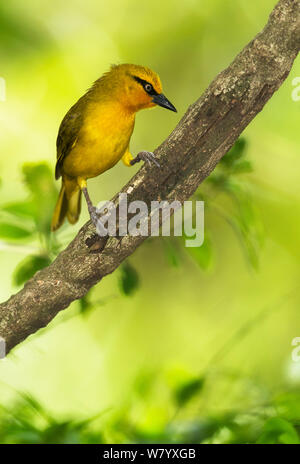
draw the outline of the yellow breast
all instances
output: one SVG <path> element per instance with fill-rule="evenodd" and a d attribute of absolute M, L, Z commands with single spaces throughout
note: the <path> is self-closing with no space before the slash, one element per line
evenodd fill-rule
<path fill-rule="evenodd" d="M 83 124 L 73 148 L 65 160 L 63 168 L 65 174 L 72 177 L 78 177 L 89 178 L 97 176 L 113 166 L 120 160 L 127 148 L 133 131 L 135 118 L 134 114 L 124 111 L 118 102 L 96 103 L 92 102 L 87 108 Z"/>

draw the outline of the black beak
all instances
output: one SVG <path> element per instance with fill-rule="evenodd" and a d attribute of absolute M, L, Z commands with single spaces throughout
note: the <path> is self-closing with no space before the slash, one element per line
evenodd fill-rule
<path fill-rule="evenodd" d="M 175 112 L 177 112 L 176 108 L 173 105 L 162 93 L 160 94 L 154 95 L 153 99 L 151 100 L 155 103 L 160 106 Z"/>

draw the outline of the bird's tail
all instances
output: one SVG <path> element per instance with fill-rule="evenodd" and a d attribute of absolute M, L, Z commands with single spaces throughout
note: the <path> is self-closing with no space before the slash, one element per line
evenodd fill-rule
<path fill-rule="evenodd" d="M 58 229 L 63 223 L 67 216 L 69 223 L 73 224 L 77 222 L 80 214 L 81 208 L 81 191 L 77 185 L 76 188 L 68 189 L 68 193 L 66 190 L 66 185 L 63 181 L 61 188 L 52 219 L 51 226 L 51 230 L 54 231 Z"/>

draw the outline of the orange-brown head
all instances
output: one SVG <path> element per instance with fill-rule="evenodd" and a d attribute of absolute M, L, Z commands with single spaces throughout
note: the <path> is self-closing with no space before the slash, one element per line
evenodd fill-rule
<path fill-rule="evenodd" d="M 129 64 L 113 65 L 108 73 L 103 75 L 94 85 L 95 90 L 101 90 L 101 93 L 105 93 L 107 97 L 117 99 L 124 107 L 130 111 L 135 112 L 145 108 L 150 108 L 158 105 L 173 111 L 177 111 L 170 101 L 162 94 L 162 85 L 159 76 L 149 68 L 138 65 Z"/>

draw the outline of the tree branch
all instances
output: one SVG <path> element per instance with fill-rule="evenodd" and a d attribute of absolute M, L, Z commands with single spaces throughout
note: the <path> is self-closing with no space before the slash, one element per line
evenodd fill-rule
<path fill-rule="evenodd" d="M 149 205 L 152 200 L 162 199 L 170 201 L 177 200 L 182 202 L 190 197 L 205 178 L 209 175 L 223 155 L 228 151 L 241 133 L 254 117 L 261 111 L 265 104 L 287 77 L 300 48 L 300 0 L 280 0 L 271 14 L 266 26 L 242 51 L 235 59 L 230 66 L 218 75 L 198 101 L 191 105 L 182 119 L 167 139 L 155 151 L 162 168 L 143 166 L 121 191 L 129 193 L 128 201 L 143 200 Z M 25 284 L 24 288 L 6 302 L 0 305 L 0 334 L 6 341 L 8 351 L 38 329 L 47 325 L 58 312 L 69 306 L 71 302 L 84 296 L 90 288 L 108 274 L 113 272 L 125 258 L 132 254 L 146 238 L 139 236 L 128 236 L 121 238 L 111 237 L 104 239 L 97 236 L 91 223 L 86 223 L 75 238 L 50 266 L 40 271 Z"/>

